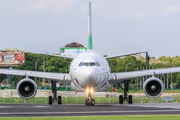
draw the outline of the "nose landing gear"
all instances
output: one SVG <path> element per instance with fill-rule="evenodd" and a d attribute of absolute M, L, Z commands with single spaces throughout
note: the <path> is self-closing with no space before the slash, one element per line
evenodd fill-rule
<path fill-rule="evenodd" d="M 95 100 L 92 98 L 91 93 L 88 93 L 88 97 L 85 101 L 85 105 L 88 106 L 94 106 L 95 104 Z"/>

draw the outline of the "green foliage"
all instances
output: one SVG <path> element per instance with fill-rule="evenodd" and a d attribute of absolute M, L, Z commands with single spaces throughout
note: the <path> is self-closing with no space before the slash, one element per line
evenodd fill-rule
<path fill-rule="evenodd" d="M 5 78 L 6 80 L 6 75 L 4 74 L 0 74 L 0 84 Z"/>
<path fill-rule="evenodd" d="M 127 71 L 127 72 L 132 71 L 134 71 L 146 69 L 145 57 L 138 55 L 136 56 L 128 56 L 121 58 L 116 58 L 108 59 L 108 62 L 110 66 L 111 70 L 112 73 L 123 72 L 125 72 L 125 67 Z M 154 58 L 156 57 L 151 57 L 150 62 L 149 68 L 151 69 L 155 69 L 171 67 L 179 67 L 180 65 L 180 58 L 179 56 L 171 57 L 167 56 L 162 56 L 157 59 Z M 180 73 L 172 73 L 172 82 L 174 83 L 174 87 L 179 88 L 180 86 Z M 169 85 L 171 81 L 171 74 L 165 74 L 165 79 L 169 78 Z M 135 80 L 133 79 L 131 79 L 131 84 L 135 83 Z M 162 80 L 163 82 L 165 81 L 163 80 Z"/>
<path fill-rule="evenodd" d="M 127 68 L 126 71 L 137 71 L 137 68 L 142 69 L 144 67 L 145 69 L 146 64 L 145 66 L 145 62 L 135 59 L 137 58 L 133 56 L 127 56 L 123 58 L 116 58 L 108 59 L 108 62 L 111 68 L 111 72 L 113 73 L 120 72 L 125 72 L 125 68 L 127 64 Z"/>
<path fill-rule="evenodd" d="M 69 67 L 71 60 L 69 59 L 62 58 L 49 56 L 47 55 L 38 54 L 30 53 L 26 53 L 25 56 L 26 60 L 25 58 L 25 63 L 17 67 L 14 68 L 16 69 L 29 70 L 33 71 L 37 70 L 35 71 L 42 71 L 58 73 L 68 73 L 69 71 Z M 36 64 L 37 61 L 37 68 L 35 68 Z"/>
<path fill-rule="evenodd" d="M 69 68 L 71 61 L 71 59 L 60 58 L 58 57 L 54 57 L 46 55 L 30 53 L 26 53 L 25 56 L 25 63 L 17 67 L 12 68 L 14 69 L 29 70 L 33 71 L 38 70 L 36 71 L 41 71 L 57 73 L 69 73 Z M 138 55 L 134 56 L 128 56 L 120 58 L 116 58 L 108 59 L 108 62 L 112 73 L 123 72 L 125 72 L 125 67 L 127 72 L 141 70 L 146 69 L 145 57 Z M 150 66 L 149 64 L 150 69 L 154 69 L 172 67 L 179 67 L 180 65 L 180 58 L 179 56 L 171 57 L 162 56 L 157 59 L 154 58 L 156 57 L 151 57 L 150 62 Z M 180 73 L 173 73 L 172 76 L 172 81 L 176 87 L 177 89 L 180 85 Z M 11 83 L 12 86 L 16 86 L 19 81 L 20 80 L 24 78 L 25 77 L 19 76 L 12 76 L 11 79 L 12 82 Z M 7 77 L 7 75 L 0 75 L 0 79 L 1 81 L 6 79 Z M 166 79 L 168 77 L 170 83 L 171 79 L 171 74 L 169 74 L 167 75 L 169 76 L 165 75 Z M 135 79 L 131 79 L 131 82 L 129 83 L 133 84 L 135 83 Z M 39 79 L 38 77 L 36 83 L 37 81 L 38 86 L 41 86 L 40 82 L 39 81 L 38 83 Z M 36 65 L 36 61 L 37 63 L 37 67 L 35 67 Z M 35 80 L 34 79 L 33 76 L 31 79 Z M 112 89 L 108 90 L 111 91 L 111 90 Z M 108 55 L 103 55 L 106 56 Z"/>
<path fill-rule="evenodd" d="M 45 64 L 46 68 L 45 67 L 46 72 L 50 72 L 61 73 L 68 73 L 69 71 L 70 60 L 62 58 L 56 57 L 52 57 L 48 59 Z M 40 68 L 41 70 L 43 66 L 41 66 Z"/>
<path fill-rule="evenodd" d="M 71 60 L 71 59 L 60 58 L 58 57 L 54 57 L 46 55 L 31 53 L 27 53 L 29 52 L 25 53 L 25 63 L 21 65 L 17 66 L 19 67 L 15 67 L 12 69 L 26 70 L 35 71 L 41 71 L 57 73 L 67 73 L 69 72 L 69 68 Z M 24 78 L 24 76 L 16 76 L 12 75 L 11 78 L 11 86 L 17 86 L 18 82 Z M 42 86 L 40 81 L 39 78 L 36 78 L 36 82 L 39 88 L 40 87 Z M 5 75 L 0 75 L 0 80 L 3 80 L 8 77 Z M 34 77 L 29 77 L 33 80 L 34 80 Z"/>

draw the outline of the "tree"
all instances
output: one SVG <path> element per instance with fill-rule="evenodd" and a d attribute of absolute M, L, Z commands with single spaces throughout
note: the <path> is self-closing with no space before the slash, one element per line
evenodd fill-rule
<path fill-rule="evenodd" d="M 55 57 L 50 57 L 47 61 L 46 59 L 45 67 L 46 65 L 45 71 L 47 72 L 62 73 L 68 73 L 69 71 L 69 66 L 71 61 L 72 60 L 63 58 Z M 41 71 L 43 68 L 43 66 L 41 66 L 40 69 Z"/>
<path fill-rule="evenodd" d="M 44 71 L 45 68 L 45 72 L 62 73 L 68 73 L 69 71 L 69 67 L 72 60 L 70 59 L 61 58 L 57 57 L 54 57 L 46 55 L 31 53 L 25 53 L 25 63 L 17 67 L 12 68 L 15 69 L 26 70 L 35 71 L 35 64 L 37 60 L 37 71 Z M 145 57 L 141 56 L 142 55 L 138 55 L 136 56 L 127 56 L 120 58 L 112 58 L 107 60 L 111 69 L 111 72 L 114 73 L 121 72 L 125 72 L 125 68 L 128 63 L 132 63 L 127 66 L 127 70 L 128 72 L 133 71 L 137 71 L 137 68 L 142 70 L 143 68 L 146 69 Z M 179 67 L 180 65 L 180 58 L 179 56 L 171 57 L 162 56 L 157 59 L 156 59 L 153 57 L 151 57 L 150 62 L 150 69 L 155 68 L 153 69 L 160 68 L 175 67 Z M 173 73 L 172 76 L 173 83 L 177 82 L 177 86 L 180 86 L 180 73 Z M 23 76 L 12 76 L 11 80 L 13 81 L 14 85 L 15 85 L 21 80 L 25 77 Z M 0 75 L 0 81 L 5 80 L 6 76 L 7 75 Z M 134 81 L 134 79 L 132 79 L 131 83 L 135 82 Z M 169 79 L 170 81 L 171 77 L 169 74 Z M 29 77 L 32 79 L 34 79 L 35 78 Z M 40 78 L 37 78 L 37 82 L 38 80 Z M 44 64 L 44 60 L 45 62 L 45 67 Z"/>
<path fill-rule="evenodd" d="M 0 74 L 0 85 L 2 81 L 3 83 L 3 80 L 5 80 L 7 75 L 3 74 Z"/>

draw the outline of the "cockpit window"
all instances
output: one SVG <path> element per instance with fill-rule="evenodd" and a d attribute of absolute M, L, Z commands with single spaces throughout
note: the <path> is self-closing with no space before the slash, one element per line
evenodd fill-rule
<path fill-rule="evenodd" d="M 95 62 L 90 62 L 90 66 L 95 66 Z"/>
<path fill-rule="evenodd" d="M 89 66 L 91 64 L 89 62 L 85 62 L 84 61 L 83 66 Z"/>
<path fill-rule="evenodd" d="M 82 62 L 77 66 L 82 66 L 83 64 L 83 62 Z"/>
<path fill-rule="evenodd" d="M 97 62 L 96 61 L 96 66 L 100 66 L 101 65 Z"/>
<path fill-rule="evenodd" d="M 78 66 L 80 67 L 81 66 L 99 66 L 101 65 L 97 62 L 80 62 Z"/>

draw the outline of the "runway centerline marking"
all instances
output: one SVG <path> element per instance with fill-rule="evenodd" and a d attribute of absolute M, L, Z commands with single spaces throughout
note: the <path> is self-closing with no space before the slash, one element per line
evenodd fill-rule
<path fill-rule="evenodd" d="M 135 111 L 94 111 L 80 112 L 69 112 L 71 111 L 63 112 L 14 112 L 10 113 L 12 112 L 6 113 L 0 113 L 0 115 L 13 114 L 17 114 L 15 115 L 20 114 L 24 114 L 28 115 L 33 114 L 68 114 L 66 113 L 71 114 L 93 114 L 108 113 L 129 113 L 133 112 L 137 113 L 142 112 L 140 113 L 155 112 L 176 112 L 180 111 L 180 110 L 145 110 L 137 111 L 139 110 Z"/>
<path fill-rule="evenodd" d="M 48 106 L 32 106 L 35 107 L 50 107 Z"/>
<path fill-rule="evenodd" d="M 0 108 L 15 108 L 12 106 L 0 106 Z"/>

